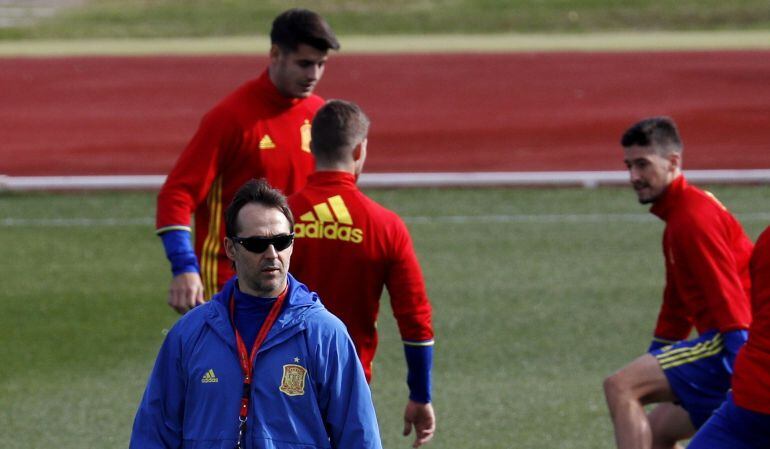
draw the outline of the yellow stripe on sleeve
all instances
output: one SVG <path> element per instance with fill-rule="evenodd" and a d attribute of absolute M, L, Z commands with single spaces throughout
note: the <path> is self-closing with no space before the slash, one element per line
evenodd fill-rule
<path fill-rule="evenodd" d="M 222 179 L 220 174 L 213 183 L 207 200 L 210 213 L 209 222 L 208 233 L 203 245 L 201 261 L 201 272 L 204 289 L 204 295 L 207 300 L 215 294 L 217 289 L 218 263 L 218 254 L 221 246 L 220 237 L 220 232 L 222 209 Z"/>

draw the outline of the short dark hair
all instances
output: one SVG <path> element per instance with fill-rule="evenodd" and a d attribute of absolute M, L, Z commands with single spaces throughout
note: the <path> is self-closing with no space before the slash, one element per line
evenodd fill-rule
<path fill-rule="evenodd" d="M 339 50 L 340 45 L 333 31 L 326 21 L 317 13 L 307 9 L 293 8 L 282 13 L 274 19 L 270 35 L 272 44 L 279 46 L 283 51 L 296 51 L 300 44 L 305 44 L 313 47 L 321 51 L 326 51 L 330 49 Z"/>
<path fill-rule="evenodd" d="M 671 117 L 661 116 L 643 119 L 632 126 L 622 135 L 621 144 L 625 148 L 633 146 L 652 147 L 657 152 L 661 154 L 676 153 L 683 153 L 683 147 L 679 133 L 676 125 Z"/>
<path fill-rule="evenodd" d="M 294 221 L 293 216 L 289 208 L 286 197 L 277 189 L 272 188 L 265 179 L 251 179 L 244 184 L 236 193 L 225 212 L 225 225 L 227 237 L 236 237 L 239 230 L 237 224 L 237 217 L 239 212 L 246 204 L 253 203 L 258 203 L 269 208 L 275 208 L 281 211 L 285 215 L 289 222 L 291 231 L 294 226 Z"/>
<path fill-rule="evenodd" d="M 357 104 L 341 100 L 330 100 L 317 111 L 312 123 L 311 132 L 311 150 L 314 156 L 320 161 L 328 163 L 334 163 L 346 160 L 350 155 L 352 150 L 367 137 L 370 124 L 370 120 Z"/>

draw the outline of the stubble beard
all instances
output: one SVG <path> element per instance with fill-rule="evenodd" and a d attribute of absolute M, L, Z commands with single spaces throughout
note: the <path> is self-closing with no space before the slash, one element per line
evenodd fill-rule
<path fill-rule="evenodd" d="M 257 287 L 259 287 L 258 291 L 262 293 L 264 297 L 272 297 L 277 295 L 286 283 L 287 277 L 285 272 L 280 272 L 279 276 L 275 278 L 267 280 L 256 280 Z M 277 291 L 278 293 L 272 294 Z"/>

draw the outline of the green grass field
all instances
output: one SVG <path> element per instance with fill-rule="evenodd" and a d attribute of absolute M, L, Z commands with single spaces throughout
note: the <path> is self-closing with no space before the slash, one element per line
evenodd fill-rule
<path fill-rule="evenodd" d="M 433 398 L 439 421 L 433 448 L 549 448 L 613 448 L 612 433 L 601 390 L 602 378 L 646 349 L 659 303 L 664 276 L 659 238 L 663 225 L 639 206 L 628 188 L 582 189 L 374 190 L 371 196 L 403 215 L 411 229 L 435 309 L 436 351 Z M 0 194 L 0 270 L 3 274 L 0 327 L 0 448 L 56 447 L 62 449 L 126 447 L 134 413 L 164 333 L 178 317 L 164 304 L 169 273 L 159 240 L 153 234 L 154 194 L 136 193 Z M 388 306 L 384 306 L 379 326 L 383 340 L 375 362 L 373 389 L 385 448 L 411 447 L 401 435 L 401 415 L 406 396 L 402 348 Z M 711 189 L 743 222 L 752 239 L 770 222 L 770 186 L 754 187 L 722 187 Z"/>
<path fill-rule="evenodd" d="M 525 0 L 394 0 L 387 2 L 376 0 L 327 0 L 314 2 L 275 0 L 256 1 L 250 0 L 90 0 L 79 6 L 69 9 L 53 18 L 39 22 L 37 26 L 0 28 L 0 39 L 57 38 L 221 36 L 264 34 L 276 13 L 292 6 L 310 7 L 324 14 L 339 34 L 389 34 L 579 32 L 631 30 L 672 30 L 767 29 L 770 25 L 770 4 L 763 0 L 736 0 L 729 2 L 718 0 L 567 0 L 534 2 Z"/>
<path fill-rule="evenodd" d="M 585 189 L 375 190 L 371 195 L 406 218 L 420 257 L 435 310 L 436 348 L 433 393 L 439 428 L 431 448 L 527 449 L 532 448 L 599 449 L 615 447 L 601 388 L 602 378 L 642 352 L 648 344 L 663 287 L 663 263 L 660 251 L 661 223 L 645 212 L 627 188 Z M 127 447 L 133 416 L 164 333 L 179 317 L 164 304 L 170 272 L 153 229 L 154 195 L 149 193 L 0 194 L 0 268 L 2 284 L 0 323 L 0 447 L 5 449 L 54 447 L 64 449 Z M 323 13 L 341 36 L 374 34 L 375 38 L 343 40 L 344 51 L 372 50 L 379 35 L 406 35 L 383 44 L 393 50 L 459 48 L 481 38 L 480 49 L 553 48 L 588 41 L 587 46 L 636 45 L 613 34 L 588 34 L 599 31 L 770 30 L 770 4 L 765 0 L 718 1 L 714 0 L 563 0 L 550 2 L 479 0 L 326 0 L 317 2 L 232 0 L 93 0 L 34 26 L 0 28 L 0 54 L 98 53 L 120 52 L 125 38 L 236 37 L 234 41 L 127 42 L 125 53 L 165 51 L 163 44 L 197 51 L 208 42 L 212 51 L 228 51 L 229 42 L 240 52 L 262 51 L 250 36 L 264 35 L 276 13 L 291 5 L 309 5 Z M 381 342 L 372 383 L 385 448 L 408 448 L 412 440 L 401 437 L 401 413 L 406 399 L 405 372 L 400 337 L 386 305 L 380 319 Z M 713 188 L 722 201 L 739 216 L 753 239 L 770 223 L 769 186 Z M 696 34 L 694 47 L 724 45 L 732 35 Z M 434 48 L 416 46 L 409 36 L 441 34 Z M 536 32 L 537 36 L 503 36 L 493 43 L 473 34 Z M 767 44 L 767 35 L 742 35 L 735 47 L 751 47 L 745 40 Z M 18 50 L 23 41 L 46 39 L 42 46 Z M 82 39 L 60 49 L 56 41 Z M 683 35 L 672 34 L 669 41 L 682 45 Z M 562 32 L 585 34 L 544 36 Z"/>

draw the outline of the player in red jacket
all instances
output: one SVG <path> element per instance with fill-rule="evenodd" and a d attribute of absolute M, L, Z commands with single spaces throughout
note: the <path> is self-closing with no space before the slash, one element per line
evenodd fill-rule
<path fill-rule="evenodd" d="M 651 212 L 666 222 L 663 239 L 666 274 L 666 284 L 657 325 L 649 353 L 638 358 L 605 380 L 604 388 L 615 431 L 618 448 L 677 448 L 679 440 L 690 437 L 725 400 L 736 354 L 745 342 L 751 320 L 749 262 L 752 244 L 739 223 L 714 196 L 688 184 L 681 172 L 682 144 L 674 122 L 667 117 L 654 117 L 637 123 L 626 131 L 621 141 L 632 185 L 641 204 L 652 203 Z M 659 403 L 649 414 L 645 413 L 644 404 Z M 687 341 L 693 326 L 699 336 Z"/>
<path fill-rule="evenodd" d="M 753 252 L 750 265 L 752 285 L 752 303 L 753 319 L 748 340 L 738 354 L 735 363 L 735 369 L 732 380 L 732 392 L 724 403 L 698 432 L 687 448 L 692 449 L 710 449 L 719 448 L 742 449 L 765 449 L 770 447 L 770 226 L 759 237 Z"/>
<path fill-rule="evenodd" d="M 405 424 L 404 435 L 408 435 L 414 426 L 416 436 L 414 448 L 431 439 L 435 428 L 435 416 L 431 403 L 430 388 L 433 336 L 431 321 L 431 306 L 427 296 L 422 274 L 407 228 L 398 216 L 365 196 L 356 186 L 356 180 L 362 169 L 366 154 L 369 119 L 354 103 L 337 100 L 329 102 L 319 110 L 313 122 L 311 147 L 316 160 L 316 171 L 309 177 L 307 185 L 289 198 L 289 204 L 296 219 L 294 252 L 290 271 L 312 290 L 317 292 L 326 307 L 346 324 L 364 368 L 367 379 L 371 380 L 372 362 L 377 346 L 376 324 L 383 287 L 387 287 L 392 308 L 403 340 L 408 369 L 409 398 L 404 415 Z"/>
<path fill-rule="evenodd" d="M 168 301 L 170 306 L 182 314 L 211 296 L 232 276 L 233 270 L 221 244 L 225 235 L 222 213 L 238 188 L 251 178 L 264 178 L 273 186 L 289 195 L 303 186 L 314 167 L 314 160 L 310 151 L 310 125 L 315 112 L 324 101 L 312 93 L 324 72 L 329 49 L 339 50 L 338 41 L 328 24 L 316 13 L 302 9 L 291 9 L 278 16 L 272 24 L 269 66 L 257 79 L 247 82 L 225 98 L 204 116 L 196 133 L 175 164 L 158 196 L 156 225 L 173 272 Z M 191 216 L 195 214 L 195 252 L 191 241 Z"/>

